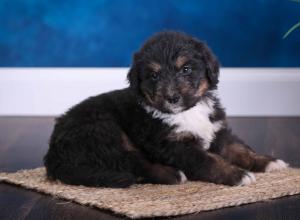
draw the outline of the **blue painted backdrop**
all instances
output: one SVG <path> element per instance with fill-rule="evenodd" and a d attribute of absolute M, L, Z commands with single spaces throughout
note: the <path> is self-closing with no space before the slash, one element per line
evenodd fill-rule
<path fill-rule="evenodd" d="M 287 0 L 167 0 L 65 0 L 0 0 L 0 66 L 19 67 L 34 67 L 39 66 L 48 67 L 65 67 L 69 66 L 84 67 L 118 67 L 130 65 L 132 53 L 137 50 L 145 39 L 155 32 L 166 29 L 171 29 L 183 31 L 198 37 L 208 43 L 224 66 L 229 67 L 300 67 L 300 30 L 296 30 L 286 39 L 281 39 L 285 32 L 294 24 L 300 20 L 300 3 Z"/>

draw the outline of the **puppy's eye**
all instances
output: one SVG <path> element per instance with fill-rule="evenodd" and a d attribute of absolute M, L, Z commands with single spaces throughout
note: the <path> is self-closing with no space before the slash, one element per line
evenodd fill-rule
<path fill-rule="evenodd" d="M 184 66 L 181 71 L 184 75 L 188 75 L 188 74 L 192 73 L 192 70 L 190 66 Z"/>
<path fill-rule="evenodd" d="M 153 81 L 157 81 L 159 77 L 158 73 L 156 72 L 152 72 L 151 74 L 151 78 Z"/>

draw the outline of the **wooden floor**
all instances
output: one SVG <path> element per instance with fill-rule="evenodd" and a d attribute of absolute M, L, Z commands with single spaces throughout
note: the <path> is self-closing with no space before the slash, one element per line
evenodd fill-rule
<path fill-rule="evenodd" d="M 54 124 L 53 118 L 49 117 L 0 117 L 0 172 L 12 172 L 21 169 L 33 168 L 42 166 L 42 158 L 48 148 L 47 144 Z M 46 219 L 70 219 L 74 220 L 79 219 L 121 219 L 123 216 L 117 216 L 107 211 L 102 211 L 69 202 L 10 185 L 1 183 L 0 186 L 0 220 L 13 219 L 35 219 L 39 220 Z M 300 118 L 230 118 L 229 123 L 236 133 L 258 152 L 282 158 L 293 166 L 300 167 Z M 245 220 L 250 219 L 300 219 L 300 196 L 293 196 L 266 202 L 257 203 L 233 208 L 229 208 L 178 217 L 174 219 L 241 219 Z"/>

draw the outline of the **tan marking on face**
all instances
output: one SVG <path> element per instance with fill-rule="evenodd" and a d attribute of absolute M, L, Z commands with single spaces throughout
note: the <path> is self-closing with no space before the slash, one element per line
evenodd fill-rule
<path fill-rule="evenodd" d="M 207 80 L 205 80 L 201 82 L 199 87 L 198 90 L 197 94 L 200 96 L 202 96 L 207 90 L 209 86 L 209 84 Z"/>
<path fill-rule="evenodd" d="M 146 99 L 147 99 L 150 104 L 153 104 L 154 100 L 152 100 L 152 99 L 148 93 L 144 92 L 143 93 L 144 95 Z"/>
<path fill-rule="evenodd" d="M 149 67 L 155 72 L 159 72 L 161 69 L 161 65 L 156 62 L 152 61 L 151 63 L 150 61 Z"/>
<path fill-rule="evenodd" d="M 137 150 L 129 139 L 127 135 L 124 133 L 121 134 L 122 144 L 123 148 L 127 151 L 132 151 L 130 152 L 134 151 L 138 151 Z"/>
<path fill-rule="evenodd" d="M 178 69 L 180 69 L 188 60 L 188 58 L 184 56 L 179 56 L 176 61 L 175 64 Z"/>
<path fill-rule="evenodd" d="M 190 86 L 188 82 L 182 82 L 180 86 L 180 89 L 181 93 L 185 94 L 189 92 L 190 90 Z"/>

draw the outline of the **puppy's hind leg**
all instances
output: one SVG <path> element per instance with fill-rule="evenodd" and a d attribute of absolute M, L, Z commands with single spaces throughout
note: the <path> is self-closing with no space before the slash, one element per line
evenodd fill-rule
<path fill-rule="evenodd" d="M 149 161 L 141 151 L 133 145 L 128 136 L 124 132 L 122 135 L 122 147 L 124 151 L 124 155 L 127 156 L 122 158 L 127 160 L 126 164 L 131 164 L 131 170 L 138 178 L 138 182 L 141 183 L 164 184 L 179 184 L 183 183 L 187 181 L 185 174 L 177 169 L 172 167 L 157 163 L 153 163 Z"/>
<path fill-rule="evenodd" d="M 158 163 L 153 163 L 148 160 L 140 151 L 136 150 L 135 151 L 125 152 L 124 153 L 125 156 L 122 158 L 127 160 L 126 164 L 131 164 L 131 171 L 137 178 L 137 182 L 140 183 L 164 184 L 179 184 L 183 183 L 187 181 L 187 179 L 184 173 L 176 168 Z"/>

